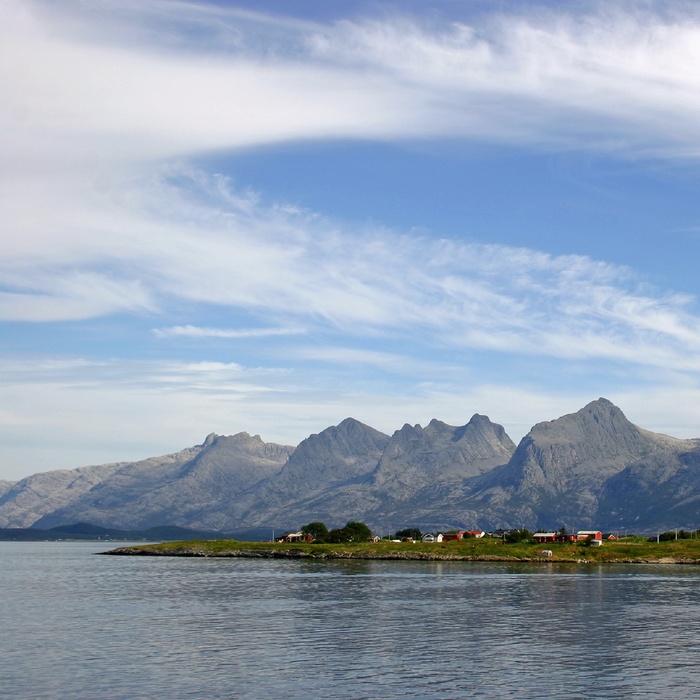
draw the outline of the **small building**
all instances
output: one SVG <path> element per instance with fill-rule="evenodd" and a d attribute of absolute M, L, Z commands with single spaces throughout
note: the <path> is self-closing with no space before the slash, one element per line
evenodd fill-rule
<path fill-rule="evenodd" d="M 533 534 L 533 537 L 537 543 L 542 543 L 553 542 L 557 541 L 557 533 L 553 532 L 537 532 Z"/>
<path fill-rule="evenodd" d="M 452 541 L 463 540 L 466 533 L 465 529 L 447 533 L 443 534 L 443 541 Z"/>
<path fill-rule="evenodd" d="M 583 541 L 587 540 L 596 541 L 602 541 L 603 536 L 601 531 L 578 531 L 576 535 L 577 541 Z"/>
<path fill-rule="evenodd" d="M 442 533 L 432 534 L 434 533 L 427 533 L 422 536 L 422 542 L 430 543 L 441 542 L 443 541 L 443 537 Z"/>
<path fill-rule="evenodd" d="M 282 543 L 303 542 L 311 542 L 313 538 L 310 534 L 299 531 L 297 532 L 292 532 L 286 533 L 276 539 L 276 542 Z"/>
<path fill-rule="evenodd" d="M 483 531 L 479 530 L 475 530 L 473 531 L 469 531 L 465 534 L 468 536 L 476 538 L 482 538 L 487 534 Z"/>

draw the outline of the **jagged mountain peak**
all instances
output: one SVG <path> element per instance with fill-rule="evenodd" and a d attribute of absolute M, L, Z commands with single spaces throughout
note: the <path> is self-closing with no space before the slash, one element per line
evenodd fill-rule
<path fill-rule="evenodd" d="M 603 420 L 614 421 L 620 421 L 632 425 L 621 409 L 612 402 L 604 397 L 598 399 L 590 402 L 575 413 L 583 417 L 589 417 L 596 422 Z"/>
<path fill-rule="evenodd" d="M 340 422 L 336 427 L 339 429 L 346 429 L 365 428 L 370 427 L 353 417 L 347 417 Z"/>
<path fill-rule="evenodd" d="M 423 431 L 423 428 L 420 423 L 413 424 L 405 423 L 400 430 L 395 432 L 419 433 Z M 440 423 L 435 418 L 430 422 Z"/>
<path fill-rule="evenodd" d="M 424 430 L 441 432 L 450 431 L 454 430 L 454 427 L 446 423 L 433 417 Z M 421 428 L 418 424 L 415 428 Z"/>
<path fill-rule="evenodd" d="M 485 502 L 498 503 L 500 509 L 516 511 L 521 508 L 521 517 L 531 521 L 535 513 L 548 513 L 550 525 L 558 520 L 570 524 L 575 518 L 580 522 L 590 522 L 598 507 L 598 497 L 605 482 L 633 462 L 659 449 L 659 444 L 652 436 L 629 421 L 621 410 L 607 399 L 599 398 L 575 412 L 553 420 L 536 424 L 521 441 L 507 466 L 485 485 Z"/>
<path fill-rule="evenodd" d="M 328 512 L 335 491 L 345 486 L 368 480 L 389 441 L 390 437 L 352 418 L 347 418 L 336 426 L 331 426 L 317 434 L 312 434 L 300 443 L 279 472 L 269 478 L 252 492 L 243 498 L 241 504 L 242 513 L 247 522 L 256 523 L 261 517 L 261 502 L 271 513 L 289 511 L 291 503 L 296 503 L 295 517 L 299 518 L 299 522 L 329 517 Z M 321 495 L 319 502 L 314 502 L 314 498 Z M 333 518 L 342 516 L 335 514 Z"/>
<path fill-rule="evenodd" d="M 215 433 L 213 432 L 208 435 L 207 436 L 202 444 L 203 447 L 207 447 L 213 444 L 219 436 Z"/>
<path fill-rule="evenodd" d="M 370 435 L 375 438 L 382 436 L 378 439 L 389 438 L 384 434 L 352 417 L 347 417 L 336 426 L 331 426 L 321 433 L 338 437 L 342 436 L 347 439 L 362 438 Z"/>
<path fill-rule="evenodd" d="M 493 424 L 489 417 L 485 415 L 476 413 L 469 420 L 468 424 L 477 425 L 493 425 Z"/>
<path fill-rule="evenodd" d="M 503 428 L 493 423 L 486 417 L 481 417 L 463 426 L 455 427 L 433 418 L 426 428 L 407 424 L 394 433 L 378 465 L 374 478 L 375 485 L 385 485 L 389 492 L 399 495 L 407 493 L 412 489 L 429 486 L 440 481 L 460 480 L 480 474 L 508 461 L 515 447 Z"/>
<path fill-rule="evenodd" d="M 347 418 L 335 426 L 331 426 L 317 434 L 313 434 L 302 441 L 294 451 L 280 475 L 281 479 L 296 478 L 314 469 L 325 474 L 325 478 L 351 478 L 367 472 L 375 466 L 389 439 L 387 435 L 353 418 Z"/>
<path fill-rule="evenodd" d="M 515 449 L 515 445 L 507 434 L 504 428 L 500 425 L 491 421 L 488 416 L 480 414 L 474 414 L 468 423 L 457 431 L 457 439 L 461 439 L 467 437 L 474 441 L 481 440 L 485 440 L 492 444 L 502 444 L 511 454 Z"/>
<path fill-rule="evenodd" d="M 552 442 L 577 446 L 575 460 L 584 461 L 592 459 L 609 461 L 617 455 L 636 456 L 643 454 L 651 448 L 654 442 L 645 432 L 628 420 L 622 411 L 610 401 L 604 398 L 599 398 L 574 413 L 568 414 L 554 420 L 536 424 L 523 440 L 526 445 L 530 443 Z"/>
<path fill-rule="evenodd" d="M 220 435 L 214 432 L 207 435 L 201 447 L 206 448 L 221 442 L 225 442 L 231 444 L 244 444 L 249 442 L 264 443 L 260 435 L 251 436 L 247 431 L 242 431 L 231 435 Z"/>
<path fill-rule="evenodd" d="M 622 411 L 617 406 L 607 399 L 602 397 L 587 404 L 579 410 L 548 421 L 543 421 L 534 425 L 532 430 L 546 430 L 550 427 L 559 427 L 571 424 L 575 421 L 582 422 L 587 420 L 591 420 L 598 423 L 602 420 L 627 420 Z"/>
<path fill-rule="evenodd" d="M 335 448 L 341 448 L 352 449 L 354 444 L 350 441 L 358 440 L 362 441 L 368 439 L 373 442 L 377 440 L 381 442 L 388 440 L 388 436 L 354 418 L 346 418 L 337 425 L 330 426 L 319 433 L 312 434 L 301 442 L 295 451 L 304 450 L 322 443 L 333 444 Z"/>

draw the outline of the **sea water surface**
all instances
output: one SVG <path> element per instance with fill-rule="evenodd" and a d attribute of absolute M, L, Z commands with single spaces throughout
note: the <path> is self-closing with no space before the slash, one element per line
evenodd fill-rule
<path fill-rule="evenodd" d="M 577 565 L 446 562 L 205 559 L 93 556 L 112 545 L 80 542 L 38 543 L 0 542 L 0 697 L 61 699 L 240 698 L 263 699 L 462 698 L 657 698 L 700 698 L 700 569 L 675 565 Z"/>

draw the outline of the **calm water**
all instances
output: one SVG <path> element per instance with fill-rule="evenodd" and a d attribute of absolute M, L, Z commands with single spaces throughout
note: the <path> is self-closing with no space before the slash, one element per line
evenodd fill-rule
<path fill-rule="evenodd" d="M 564 567 L 548 564 L 530 565 L 406 562 L 324 562 L 139 558 L 92 556 L 106 546 L 93 543 L 0 543 L 0 697 L 69 699 L 138 698 L 253 698 L 257 699 L 370 698 L 672 698 L 700 698 L 700 607 L 697 600 L 700 569 L 677 566 Z"/>

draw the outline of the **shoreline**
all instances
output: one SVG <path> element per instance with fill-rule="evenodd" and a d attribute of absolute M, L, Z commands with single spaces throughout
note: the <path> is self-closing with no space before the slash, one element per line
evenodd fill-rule
<path fill-rule="evenodd" d="M 608 558 L 557 556 L 550 557 L 526 555 L 482 554 L 455 552 L 412 551 L 406 547 L 395 551 L 370 551 L 366 548 L 356 550 L 348 549 L 327 549 L 315 551 L 304 548 L 253 547 L 247 546 L 212 547 L 210 542 L 198 543 L 179 542 L 175 543 L 151 544 L 124 547 L 97 553 L 101 555 L 206 558 L 287 559 L 300 559 L 325 561 L 351 560 L 380 561 L 448 561 L 508 563 L 573 564 L 585 565 L 594 564 L 629 564 L 700 565 L 700 559 L 684 557 L 662 556 L 657 558 L 644 556 L 634 557 L 627 556 Z"/>

